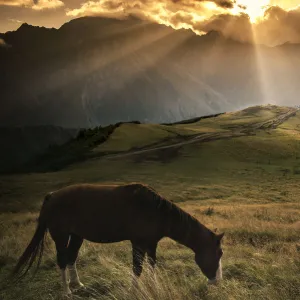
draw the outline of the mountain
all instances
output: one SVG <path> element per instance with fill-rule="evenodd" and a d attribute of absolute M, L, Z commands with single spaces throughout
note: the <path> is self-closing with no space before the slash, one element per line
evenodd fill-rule
<path fill-rule="evenodd" d="M 241 43 L 227 39 L 217 32 L 211 32 L 203 36 L 198 36 L 189 30 L 175 30 L 169 27 L 140 20 L 132 17 L 122 20 L 94 17 L 85 17 L 70 21 L 58 29 L 50 29 L 23 24 L 18 30 L 0 35 L 8 46 L 0 48 L 1 79 L 0 83 L 1 95 L 0 126 L 53 125 L 76 128 L 104 125 L 121 121 L 136 120 L 143 122 L 164 123 L 237 109 L 256 104 L 271 103 L 289 105 L 298 104 L 297 100 L 299 92 L 297 80 L 300 74 L 300 45 L 284 45 L 274 48 Z"/>

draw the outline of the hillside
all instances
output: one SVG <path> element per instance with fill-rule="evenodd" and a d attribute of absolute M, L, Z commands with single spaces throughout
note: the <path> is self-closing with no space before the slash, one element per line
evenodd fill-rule
<path fill-rule="evenodd" d="M 82 137 L 78 136 L 66 144 L 47 151 L 41 156 L 29 161 L 26 165 L 21 165 L 19 170 L 24 172 L 33 171 L 37 171 L 42 172 L 62 169 L 73 163 L 101 157 L 135 157 L 151 155 L 155 155 L 160 152 L 176 151 L 186 145 L 204 142 L 210 142 L 216 140 L 259 135 L 265 130 L 275 129 L 284 122 L 292 117 L 297 113 L 297 108 L 279 107 L 271 105 L 266 106 L 261 106 L 251 107 L 241 111 L 208 116 L 184 121 L 177 123 L 167 125 L 159 124 L 140 124 L 139 122 L 127 123 L 119 123 L 106 127 L 102 127 L 86 130 Z M 102 140 L 102 134 L 106 136 Z"/>
<path fill-rule="evenodd" d="M 221 299 L 266 300 L 299 299 L 300 291 L 299 271 L 300 219 L 299 189 L 300 169 L 300 112 L 294 109 L 267 105 L 254 107 L 187 124 L 164 125 L 124 124 L 118 127 L 103 144 L 93 146 L 84 160 L 67 165 L 54 172 L 25 173 L 0 176 L 0 280 L 5 277 L 27 244 L 33 233 L 38 210 L 46 193 L 67 185 L 80 182 L 105 183 L 143 182 L 150 185 L 167 198 L 175 202 L 210 228 L 225 232 L 223 265 L 224 269 L 224 281 L 219 287 L 207 287 L 206 280 L 194 263 L 194 257 L 190 250 L 168 239 L 164 239 L 158 246 L 158 282 L 152 282 L 148 275 L 143 277 L 140 291 L 129 291 L 131 276 L 131 256 L 129 243 L 125 242 L 114 244 L 96 244 L 85 242 L 81 250 L 78 267 L 82 281 L 87 285 L 87 290 L 76 294 L 76 299 L 154 299 L 164 300 L 199 299 L 210 300 Z M 55 263 L 54 246 L 50 238 L 38 277 L 27 279 L 6 289 L 0 289 L 0 298 L 6 300 L 21 299 L 26 300 L 59 299 L 60 282 Z"/>
<path fill-rule="evenodd" d="M 138 120 L 144 123 L 169 123 L 204 115 L 236 110 L 255 104 L 275 103 L 279 105 L 298 105 L 299 86 L 297 80 L 299 76 L 299 45 L 284 45 L 272 48 L 241 43 L 225 38 L 217 32 L 211 32 L 203 36 L 198 36 L 187 30 L 176 30 L 162 25 L 154 24 L 134 18 L 123 20 L 116 20 L 97 17 L 87 17 L 73 20 L 58 29 L 50 29 L 23 24 L 18 30 L 0 35 L 10 47 L 0 47 L 1 78 L 0 83 L 1 95 L 0 126 L 46 125 L 50 124 L 71 128 L 103 126 L 123 121 Z"/>

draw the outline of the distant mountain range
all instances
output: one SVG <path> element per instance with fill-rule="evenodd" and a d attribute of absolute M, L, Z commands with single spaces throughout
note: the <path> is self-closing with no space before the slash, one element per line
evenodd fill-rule
<path fill-rule="evenodd" d="M 72 128 L 98 126 L 121 121 L 136 120 L 143 122 L 168 123 L 204 115 L 239 109 L 250 105 L 270 103 L 281 105 L 299 105 L 300 45 L 287 44 L 274 48 L 241 43 L 226 39 L 216 32 L 211 32 L 203 36 L 198 36 L 188 30 L 175 30 L 164 25 L 154 24 L 131 17 L 125 20 L 119 20 L 96 17 L 85 17 L 70 21 L 58 29 L 49 29 L 23 24 L 18 30 L 0 35 L 5 42 L 0 48 L 0 85 L 1 95 L 0 126 L 54 125 Z"/>

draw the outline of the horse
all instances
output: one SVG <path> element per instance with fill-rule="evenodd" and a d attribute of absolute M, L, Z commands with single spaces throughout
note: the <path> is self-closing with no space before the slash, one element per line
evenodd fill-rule
<path fill-rule="evenodd" d="M 189 248 L 195 253 L 195 261 L 210 283 L 218 283 L 222 278 L 221 257 L 223 253 L 221 243 L 224 233 L 219 235 L 208 229 L 195 218 L 170 201 L 161 196 L 151 187 L 138 183 L 114 185 L 80 184 L 67 186 L 45 196 L 37 222 L 37 227 L 32 239 L 13 270 L 12 275 L 21 278 L 29 271 L 38 256 L 36 271 L 41 262 L 46 234 L 48 230 L 56 246 L 57 258 L 57 264 L 61 272 L 63 287 L 63 295 L 70 298 L 72 294 L 70 287 L 84 287 L 79 278 L 76 267 L 76 262 L 80 248 L 84 239 L 96 243 L 113 243 L 127 240 L 131 241 L 133 262 L 133 278 L 138 279 L 141 275 L 146 254 L 150 265 L 154 271 L 156 260 L 156 251 L 158 243 L 163 237 L 168 237 Z M 69 270 L 69 281 L 67 274 Z"/>

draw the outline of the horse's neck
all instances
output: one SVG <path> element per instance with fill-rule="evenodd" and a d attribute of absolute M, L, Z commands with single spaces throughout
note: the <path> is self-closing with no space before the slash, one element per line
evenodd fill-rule
<path fill-rule="evenodd" d="M 204 226 L 187 214 L 181 216 L 175 215 L 169 217 L 168 227 L 167 232 L 167 236 L 172 239 L 189 248 L 196 252 L 200 244 L 205 245 L 205 240 L 208 235 L 209 230 Z"/>

